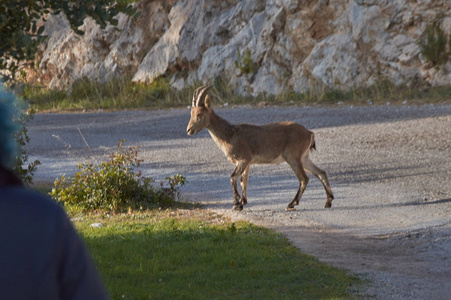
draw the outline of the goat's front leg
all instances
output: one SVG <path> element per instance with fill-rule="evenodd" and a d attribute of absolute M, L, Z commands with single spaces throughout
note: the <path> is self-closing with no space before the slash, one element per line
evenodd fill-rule
<path fill-rule="evenodd" d="M 302 163 L 299 158 L 295 158 L 290 160 L 286 160 L 298 178 L 299 182 L 299 188 L 294 198 L 288 205 L 286 210 L 295 210 L 294 206 L 299 204 L 301 198 L 305 190 L 308 183 L 309 179 L 307 175 L 304 170 L 304 167 Z"/>
<path fill-rule="evenodd" d="M 243 206 L 247 204 L 247 190 L 249 174 L 249 169 L 250 167 L 249 164 L 243 173 L 240 180 L 241 184 L 241 193 L 242 191 L 241 198 L 241 205 L 243 205 Z"/>
<path fill-rule="evenodd" d="M 238 180 L 243 174 L 248 167 L 249 165 L 250 164 L 246 161 L 239 161 L 236 166 L 235 170 L 231 176 L 232 177 L 230 177 L 233 190 L 233 198 L 234 196 L 233 205 L 233 210 L 237 210 L 240 211 L 244 208 L 243 207 L 245 201 L 247 204 L 247 200 L 243 201 L 239 201 L 241 200 L 240 194 L 238 190 Z"/>

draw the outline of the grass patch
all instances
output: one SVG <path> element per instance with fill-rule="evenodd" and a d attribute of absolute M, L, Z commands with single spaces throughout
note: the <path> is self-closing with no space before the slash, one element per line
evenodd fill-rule
<path fill-rule="evenodd" d="M 97 109 L 115 109 L 138 108 L 161 108 L 188 105 L 194 88 L 187 88 L 180 91 L 176 91 L 171 87 L 168 79 L 162 77 L 149 84 L 136 83 L 132 82 L 130 77 L 125 77 L 121 78 L 112 78 L 105 82 L 96 82 L 85 78 L 77 80 L 68 90 L 48 89 L 44 87 L 26 85 L 21 94 L 22 98 L 27 99 L 30 103 L 31 107 L 39 111 Z"/>
<path fill-rule="evenodd" d="M 437 87 L 410 87 L 403 85 L 398 86 L 389 81 L 380 81 L 370 86 L 356 88 L 349 90 L 345 90 L 337 88 L 330 88 L 322 86 L 313 87 L 303 93 L 299 93 L 288 91 L 276 96 L 269 96 L 265 97 L 267 102 L 282 103 L 290 103 L 328 105 L 340 104 L 355 105 L 369 105 L 393 104 L 397 105 L 402 104 L 418 104 L 451 102 L 451 86 Z M 265 99 L 260 100 L 265 101 Z"/>
<path fill-rule="evenodd" d="M 150 211 L 133 214 L 123 214 L 110 217 L 102 216 L 88 217 L 74 223 L 86 241 L 107 288 L 113 299 L 240 299 L 289 299 L 352 298 L 351 289 L 359 283 L 358 279 L 336 268 L 320 263 L 317 259 L 303 254 L 296 248 L 290 245 L 285 237 L 267 229 L 243 222 L 231 223 L 211 211 L 201 210 L 169 210 L 165 211 Z M 88 225 L 93 222 L 101 222 L 105 225 L 95 229 Z"/>
<path fill-rule="evenodd" d="M 171 87 L 169 78 L 161 77 L 150 84 L 136 83 L 132 82 L 130 76 L 121 78 L 113 78 L 104 83 L 96 82 L 86 79 L 80 79 L 73 84 L 70 90 L 53 90 L 40 87 L 26 86 L 21 93 L 21 97 L 29 101 L 33 109 L 40 111 L 111 109 L 146 109 L 176 107 L 185 107 L 191 103 L 193 91 L 201 84 L 197 83 L 192 86 L 177 90 Z M 228 85 L 224 78 L 218 77 L 213 80 L 214 87 L 209 91 L 216 104 L 229 104 L 233 105 L 248 104 L 257 104 L 264 102 L 271 104 L 324 105 L 344 104 L 353 105 L 386 104 L 417 104 L 451 102 L 451 86 L 435 87 L 429 87 L 424 84 L 411 87 L 403 85 L 398 86 L 389 81 L 381 80 L 370 86 L 345 90 L 338 88 L 330 88 L 323 86 L 313 86 L 301 94 L 290 90 L 278 95 L 268 95 L 263 93 L 253 97 L 239 95 L 236 89 Z"/>

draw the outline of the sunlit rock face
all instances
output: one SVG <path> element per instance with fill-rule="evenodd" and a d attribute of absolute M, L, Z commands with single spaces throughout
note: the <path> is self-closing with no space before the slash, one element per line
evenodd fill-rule
<path fill-rule="evenodd" d="M 435 85 L 451 84 L 451 60 L 439 68 L 431 66 L 421 55 L 419 43 L 427 27 L 439 20 L 442 28 L 447 34 L 451 34 L 451 13 L 449 1 L 409 1 L 405 0 L 389 1 L 333 1 L 217 0 L 175 0 L 171 1 L 155 0 L 143 0 L 137 4 L 142 13 L 136 20 L 123 15 L 119 16 L 119 25 L 116 29 L 109 27 L 103 30 L 88 18 L 80 29 L 86 33 L 82 36 L 74 35 L 63 15 L 48 17 L 45 34 L 50 37 L 41 48 L 37 59 L 39 70 L 34 79 L 52 88 L 63 88 L 69 86 L 76 80 L 84 77 L 100 81 L 108 80 L 112 76 L 128 77 L 137 82 L 151 82 L 159 76 L 170 76 L 173 87 L 180 88 L 198 82 L 210 82 L 219 76 L 242 94 L 255 95 L 260 93 L 277 94 L 287 90 L 302 92 L 313 87 L 331 87 L 339 89 L 347 89 L 371 84 L 381 80 L 388 80 L 397 84 L 412 84 L 422 81 Z"/>

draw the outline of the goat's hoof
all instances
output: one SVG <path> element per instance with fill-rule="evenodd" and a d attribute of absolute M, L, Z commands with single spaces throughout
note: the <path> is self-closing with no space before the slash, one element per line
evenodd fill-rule
<path fill-rule="evenodd" d="M 331 208 L 332 204 L 330 203 L 326 203 L 324 207 L 327 208 Z"/>
<path fill-rule="evenodd" d="M 232 209 L 232 210 L 237 211 L 242 211 L 243 209 L 243 205 L 234 205 Z"/>
<path fill-rule="evenodd" d="M 293 211 L 296 209 L 293 207 L 288 207 L 287 206 L 286 211 Z"/>

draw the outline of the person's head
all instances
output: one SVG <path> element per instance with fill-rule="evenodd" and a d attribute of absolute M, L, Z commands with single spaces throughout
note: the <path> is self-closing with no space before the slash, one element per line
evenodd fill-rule
<path fill-rule="evenodd" d="M 14 164 L 17 147 L 15 136 L 17 129 L 16 123 L 14 125 L 13 119 L 15 108 L 15 97 L 11 94 L 4 91 L 0 84 L 0 166 L 7 168 L 11 168 Z"/>

